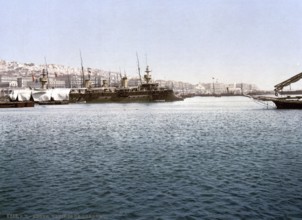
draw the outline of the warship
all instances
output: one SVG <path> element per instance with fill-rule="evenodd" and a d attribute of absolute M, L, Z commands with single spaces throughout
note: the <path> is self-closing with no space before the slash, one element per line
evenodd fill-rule
<path fill-rule="evenodd" d="M 175 95 L 172 89 L 160 87 L 158 83 L 152 82 L 149 66 L 147 66 L 145 72 L 144 81 L 140 78 L 140 85 L 133 87 L 128 87 L 128 80 L 125 74 L 121 79 L 120 86 L 116 87 L 110 87 L 107 82 L 107 80 L 103 80 L 102 86 L 98 88 L 92 88 L 90 84 L 90 80 L 88 79 L 84 81 L 85 88 L 71 89 L 69 96 L 69 103 L 79 103 L 83 102 L 90 103 L 115 102 L 157 102 L 164 101 L 162 102 L 176 101 L 180 101 L 184 99 Z M 141 76 L 140 73 L 139 71 L 139 76 Z"/>

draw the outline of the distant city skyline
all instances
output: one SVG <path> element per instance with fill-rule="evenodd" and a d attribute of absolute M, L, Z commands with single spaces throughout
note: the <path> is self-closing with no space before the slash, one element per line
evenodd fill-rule
<path fill-rule="evenodd" d="M 254 0 L 250 1 L 238 0 L 172 0 L 163 1 L 155 0 L 59 0 L 10 0 L 0 0 L 1 5 L 0 12 L 0 59 L 28 63 L 43 64 L 45 56 L 48 63 L 60 64 L 73 67 L 80 67 L 80 49 L 86 67 L 115 71 L 124 70 L 132 75 L 137 74 L 136 51 L 140 57 L 142 71 L 148 63 L 153 71 L 154 78 L 184 81 L 192 83 L 205 82 L 211 82 L 213 77 L 221 82 L 246 82 L 255 84 L 262 89 L 272 89 L 274 85 L 301 71 L 302 53 L 302 34 L 300 30 L 302 23 L 300 17 L 302 10 L 302 1 L 296 0 Z"/>
<path fill-rule="evenodd" d="M 14 62 L 5 61 L 0 59 L 0 81 L 1 93 L 4 93 L 12 88 L 19 90 L 31 88 L 39 88 L 44 87 L 40 79 L 47 77 L 47 81 L 46 85 L 51 88 L 79 88 L 83 86 L 83 77 L 81 67 L 75 68 L 66 66 L 53 64 L 42 64 L 38 65 L 33 63 L 21 63 L 13 61 Z M 177 93 L 190 95 L 194 94 L 198 95 L 221 94 L 237 95 L 243 93 L 247 94 L 259 91 L 256 85 L 240 82 L 227 83 L 219 82 L 214 78 L 212 78 L 213 82 L 196 82 L 193 84 L 181 81 L 156 79 L 150 81 L 158 83 L 161 88 L 172 88 Z M 93 88 L 110 87 L 116 88 L 126 84 L 121 82 L 121 73 L 104 71 L 99 69 L 89 68 L 89 72 L 85 67 L 84 79 L 90 79 L 90 81 L 86 83 Z M 141 81 L 138 74 L 136 75 L 127 75 L 127 85 L 130 87 L 135 88 L 141 84 Z"/>

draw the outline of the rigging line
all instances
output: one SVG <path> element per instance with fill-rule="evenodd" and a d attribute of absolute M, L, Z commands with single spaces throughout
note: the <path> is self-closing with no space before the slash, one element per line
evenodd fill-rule
<path fill-rule="evenodd" d="M 272 108 L 274 108 L 276 107 L 268 102 L 270 101 L 265 101 L 267 102 L 253 99 L 254 102 L 260 105 L 264 106 L 268 108 L 268 106 Z"/>

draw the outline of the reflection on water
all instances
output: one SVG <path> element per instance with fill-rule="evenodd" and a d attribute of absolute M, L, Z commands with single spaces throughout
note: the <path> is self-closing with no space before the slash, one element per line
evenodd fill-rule
<path fill-rule="evenodd" d="M 24 219 L 30 219 L 34 214 L 57 215 L 57 219 L 64 219 L 63 214 L 82 214 L 76 219 L 117 219 L 147 219 L 160 217 L 164 219 L 216 219 L 302 218 L 302 160 L 301 127 L 302 111 L 266 109 L 243 97 L 195 97 L 182 102 L 143 104 L 91 104 L 56 106 L 38 106 L 33 109 L 0 109 L 1 124 L 0 165 L 0 213 L 4 219 L 7 213 L 22 214 Z"/>

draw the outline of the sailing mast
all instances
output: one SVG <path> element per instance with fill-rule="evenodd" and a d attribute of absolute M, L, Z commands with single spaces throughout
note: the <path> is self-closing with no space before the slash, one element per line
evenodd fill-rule
<path fill-rule="evenodd" d="M 82 83 L 83 89 L 85 87 L 84 76 L 84 70 L 82 57 L 81 53 L 81 49 L 80 51 L 80 54 L 81 64 L 82 78 Z"/>
<path fill-rule="evenodd" d="M 140 71 L 140 67 L 139 62 L 138 53 L 136 52 L 137 61 L 138 69 L 139 76 L 140 80 L 141 85 L 142 84 L 142 80 Z"/>
<path fill-rule="evenodd" d="M 47 78 L 47 90 L 49 87 L 49 80 L 48 69 L 47 65 L 48 66 L 47 64 L 46 57 L 44 57 L 45 65 L 46 72 Z"/>
<path fill-rule="evenodd" d="M 109 83 L 109 88 L 111 85 L 111 71 L 109 71 L 109 81 L 108 79 Z"/>
<path fill-rule="evenodd" d="M 215 80 L 214 82 L 215 78 L 213 77 L 212 76 L 213 82 L 213 94 L 215 97 Z"/>
<path fill-rule="evenodd" d="M 122 79 L 121 68 L 119 66 L 119 73 L 120 79 L 120 83 L 119 87 L 120 87 L 122 83 Z"/>

